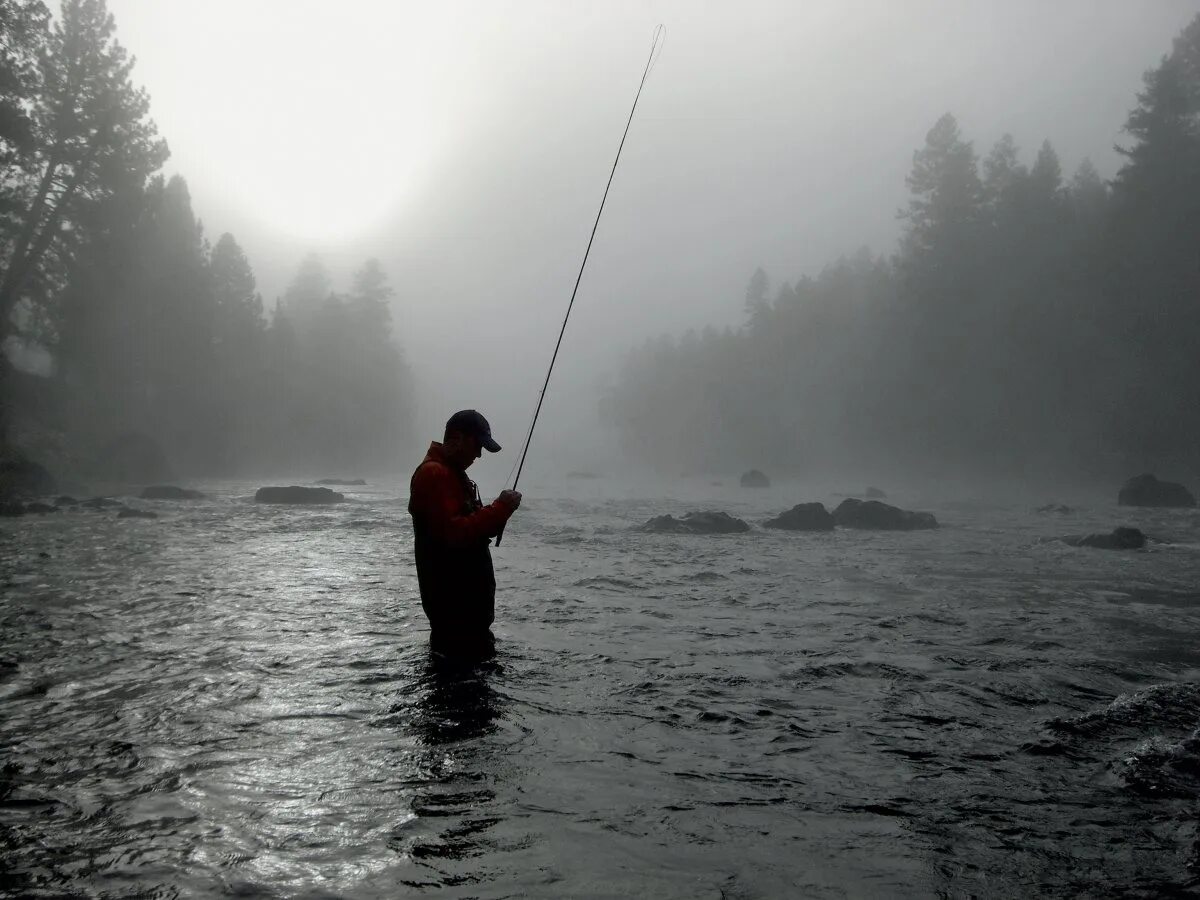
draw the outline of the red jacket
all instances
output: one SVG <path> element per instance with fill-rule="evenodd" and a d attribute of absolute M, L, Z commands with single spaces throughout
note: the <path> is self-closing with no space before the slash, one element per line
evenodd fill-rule
<path fill-rule="evenodd" d="M 455 468 L 446 458 L 441 443 L 433 442 L 411 479 L 409 509 L 414 525 L 414 546 L 419 587 L 423 606 L 434 632 L 455 635 L 487 629 L 494 619 L 495 583 L 489 548 L 490 538 L 498 534 L 515 509 L 498 499 L 488 506 L 482 506 L 476 487 L 463 470 Z"/>

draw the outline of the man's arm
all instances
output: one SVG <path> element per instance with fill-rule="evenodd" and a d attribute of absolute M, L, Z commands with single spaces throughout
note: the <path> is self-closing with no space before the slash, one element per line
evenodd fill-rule
<path fill-rule="evenodd" d="M 412 480 L 412 508 L 439 540 L 451 546 L 464 546 L 497 535 L 516 507 L 509 502 L 504 494 L 490 505 L 468 515 L 462 514 L 459 483 L 455 474 L 443 465 L 430 463 L 421 467 Z"/>

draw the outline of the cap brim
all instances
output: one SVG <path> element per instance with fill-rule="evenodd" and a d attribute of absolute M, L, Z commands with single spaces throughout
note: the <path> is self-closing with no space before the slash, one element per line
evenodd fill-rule
<path fill-rule="evenodd" d="M 501 447 L 494 439 L 489 436 L 485 436 L 481 438 L 481 445 L 490 452 L 495 453 L 500 451 Z"/>

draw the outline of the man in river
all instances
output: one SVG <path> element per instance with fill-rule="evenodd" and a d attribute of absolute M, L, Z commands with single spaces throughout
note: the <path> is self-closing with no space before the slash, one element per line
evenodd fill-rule
<path fill-rule="evenodd" d="M 493 640 L 490 627 L 494 619 L 495 580 L 489 545 L 521 503 L 521 493 L 505 489 L 493 503 L 483 506 L 476 485 L 465 473 L 483 451 L 498 452 L 501 448 L 492 437 L 489 422 L 476 410 L 461 410 L 447 420 L 442 443 L 432 442 L 424 459 L 411 478 L 409 510 L 414 522 L 416 566 L 422 605 L 431 627 L 431 644 L 437 649 L 474 652 L 489 649 Z"/>

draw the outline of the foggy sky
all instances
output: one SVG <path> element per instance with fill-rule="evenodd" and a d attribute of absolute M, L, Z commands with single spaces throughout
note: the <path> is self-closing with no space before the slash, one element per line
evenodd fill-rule
<path fill-rule="evenodd" d="M 449 411 L 467 405 L 486 412 L 507 452 L 482 469 L 480 481 L 496 489 L 515 458 L 534 405 L 656 23 L 666 24 L 666 45 L 642 97 L 555 372 L 527 472 L 559 472 L 584 465 L 604 470 L 607 444 L 593 430 L 596 384 L 647 334 L 740 323 L 745 284 L 756 266 L 764 266 L 776 287 L 863 245 L 887 254 L 894 248 L 912 154 L 939 115 L 951 110 L 982 156 L 1003 132 L 1013 133 L 1028 163 L 1045 137 L 1058 149 L 1067 179 L 1085 156 L 1108 178 L 1120 163 L 1112 150 L 1145 72 L 1169 51 L 1172 38 L 1200 9 L 1200 0 L 1028 0 L 997 2 L 863 0 L 795 3 L 612 2 L 603 4 L 326 2 L 210 0 L 204 4 L 109 0 L 121 41 L 138 59 L 133 79 L 150 92 L 153 116 L 173 151 L 165 171 L 184 175 L 210 239 L 232 231 L 252 262 L 268 308 L 308 251 L 321 253 L 340 288 L 366 256 L 379 256 L 398 292 L 392 308 L 402 345 L 419 378 L 419 444 L 436 436 Z"/>

